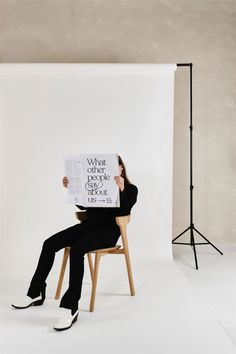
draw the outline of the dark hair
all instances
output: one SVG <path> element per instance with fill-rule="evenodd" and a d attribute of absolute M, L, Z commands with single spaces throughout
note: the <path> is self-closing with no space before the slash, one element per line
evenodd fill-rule
<path fill-rule="evenodd" d="M 131 183 L 127 176 L 126 169 L 126 168 L 122 159 L 120 155 L 118 155 L 118 159 L 119 165 L 121 165 L 123 168 L 121 175 L 121 177 L 125 178 L 124 179 L 124 182 L 127 184 L 131 184 Z"/>

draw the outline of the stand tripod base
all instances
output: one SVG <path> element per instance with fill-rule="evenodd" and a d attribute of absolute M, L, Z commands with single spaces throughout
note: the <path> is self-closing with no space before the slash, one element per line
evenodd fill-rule
<path fill-rule="evenodd" d="M 180 234 L 172 240 L 172 244 L 176 244 L 189 245 L 193 248 L 196 269 L 198 269 L 198 263 L 197 258 L 196 249 L 195 245 L 200 245 L 209 244 L 218 252 L 222 255 L 224 254 L 216 247 L 202 234 L 195 228 L 194 224 L 192 224 Z M 178 238 L 188 231 L 189 229 L 190 231 L 190 243 L 175 242 Z M 195 231 L 207 242 L 199 243 L 195 243 L 193 230 L 194 231 Z"/>

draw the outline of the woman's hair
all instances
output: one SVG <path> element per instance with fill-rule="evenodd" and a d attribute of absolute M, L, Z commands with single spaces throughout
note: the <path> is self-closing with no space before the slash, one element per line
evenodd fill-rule
<path fill-rule="evenodd" d="M 121 175 L 121 177 L 125 178 L 124 179 L 124 182 L 127 184 L 131 184 L 131 183 L 127 176 L 126 169 L 126 168 L 122 159 L 120 155 L 118 157 L 119 166 L 120 164 L 123 168 Z"/>

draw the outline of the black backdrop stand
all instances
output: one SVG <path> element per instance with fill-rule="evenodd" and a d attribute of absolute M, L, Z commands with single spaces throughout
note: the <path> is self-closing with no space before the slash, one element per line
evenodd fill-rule
<path fill-rule="evenodd" d="M 200 245 L 209 244 L 214 248 L 222 255 L 224 254 L 217 248 L 201 233 L 195 228 L 193 221 L 193 187 L 194 189 L 193 182 L 193 162 L 192 151 L 193 153 L 192 144 L 192 135 L 193 131 L 192 114 L 192 70 L 193 64 L 191 63 L 181 63 L 176 65 L 179 67 L 188 66 L 190 69 L 190 127 L 189 125 L 190 131 L 190 226 L 187 228 L 171 241 L 173 244 L 190 245 L 192 248 L 194 253 L 196 269 L 198 269 L 198 265 L 196 249 L 195 245 Z M 178 238 L 188 231 L 189 229 L 190 231 L 190 242 L 188 243 L 179 242 L 175 242 Z M 194 231 L 195 231 L 207 242 L 200 243 L 196 243 L 194 237 Z"/>

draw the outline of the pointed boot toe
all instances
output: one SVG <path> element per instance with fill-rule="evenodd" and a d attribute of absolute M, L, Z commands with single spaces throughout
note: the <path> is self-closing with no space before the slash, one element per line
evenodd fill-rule
<path fill-rule="evenodd" d="M 61 315 L 54 327 L 55 330 L 58 331 L 62 331 L 68 329 L 76 322 L 78 318 L 79 310 L 77 310 L 72 316 L 71 310 L 69 309 L 63 308 L 62 314 Z"/>

